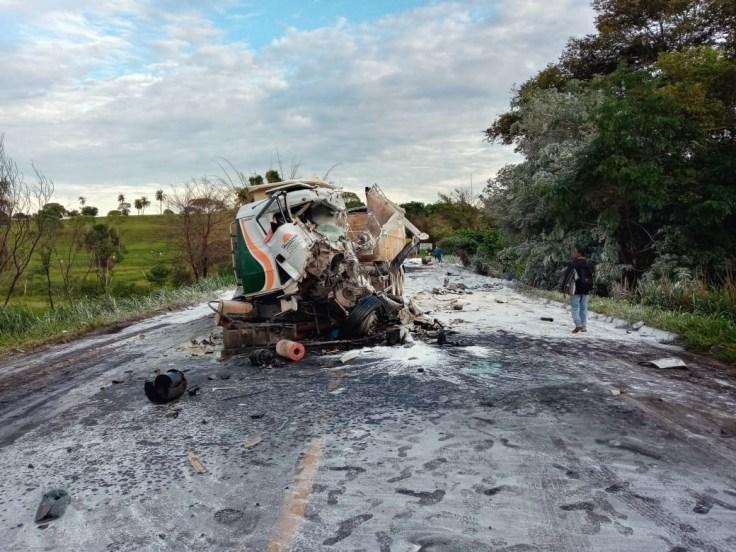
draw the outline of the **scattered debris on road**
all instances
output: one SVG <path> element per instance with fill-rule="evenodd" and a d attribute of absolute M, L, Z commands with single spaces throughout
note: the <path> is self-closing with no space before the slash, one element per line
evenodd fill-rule
<path fill-rule="evenodd" d="M 71 500 L 69 495 L 65 490 L 55 489 L 44 493 L 35 515 L 35 522 L 40 525 L 45 524 L 61 517 L 64 513 Z"/>
<path fill-rule="evenodd" d="M 193 468 L 197 473 L 202 474 L 207 472 L 206 467 L 202 463 L 194 452 L 195 451 L 188 451 L 187 457 Z"/>
<path fill-rule="evenodd" d="M 252 437 L 247 438 L 243 440 L 243 446 L 248 449 L 252 448 L 256 446 L 260 443 L 261 443 L 263 439 L 262 435 L 259 434 Z"/>
<path fill-rule="evenodd" d="M 274 353 L 269 349 L 256 349 L 249 354 L 249 359 L 251 364 L 258 367 L 267 366 L 271 365 L 275 360 Z"/>
<path fill-rule="evenodd" d="M 639 364 L 643 366 L 654 367 L 660 369 L 686 369 L 687 367 L 686 363 L 682 359 L 675 357 L 665 357 L 667 358 L 662 358 L 640 362 Z"/>
<path fill-rule="evenodd" d="M 147 397 L 151 402 L 158 404 L 166 403 L 174 400 L 180 397 L 187 388 L 187 381 L 182 371 L 171 369 L 164 374 L 157 375 L 153 382 L 147 380 L 144 384 L 144 390 Z"/>
<path fill-rule="evenodd" d="M 276 343 L 275 349 L 277 354 L 282 357 L 295 362 L 302 360 L 305 355 L 305 348 L 303 344 L 298 342 L 285 339 L 282 339 Z"/>
<path fill-rule="evenodd" d="M 554 320 L 554 318 L 552 317 L 540 317 L 540 320 L 547 322 L 553 322 Z"/>

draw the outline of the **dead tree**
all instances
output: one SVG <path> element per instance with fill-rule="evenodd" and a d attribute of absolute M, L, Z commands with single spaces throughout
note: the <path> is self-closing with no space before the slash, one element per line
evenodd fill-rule
<path fill-rule="evenodd" d="M 54 189 L 53 182 L 45 177 L 34 165 L 33 169 L 37 182 L 28 185 L 13 159 L 7 156 L 4 145 L 4 137 L 0 136 L 0 279 L 8 283 L 2 307 L 7 307 L 18 282 L 26 271 L 42 238 L 46 235 L 45 229 L 50 220 L 43 212 L 43 207 L 51 199 Z"/>
<path fill-rule="evenodd" d="M 213 264 L 228 258 L 228 226 L 234 215 L 230 199 L 230 191 L 222 182 L 204 178 L 194 179 L 173 192 L 170 197 L 170 202 L 180 214 L 177 218 L 176 239 L 181 242 L 185 259 L 191 270 L 195 280 L 207 277 Z"/>

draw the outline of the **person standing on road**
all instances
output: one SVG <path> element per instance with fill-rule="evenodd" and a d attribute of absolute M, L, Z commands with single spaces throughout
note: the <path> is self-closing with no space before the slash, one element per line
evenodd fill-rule
<path fill-rule="evenodd" d="M 432 254 L 436 261 L 440 264 L 442 263 L 443 250 L 438 246 L 440 245 L 436 245 L 434 249 Z"/>
<path fill-rule="evenodd" d="M 594 280 L 593 265 L 585 258 L 582 246 L 576 245 L 573 254 L 573 259 L 569 264 L 564 274 L 560 291 L 571 296 L 570 301 L 573 321 L 575 325 L 572 333 L 587 332 L 587 313 L 590 296 L 593 290 Z"/>

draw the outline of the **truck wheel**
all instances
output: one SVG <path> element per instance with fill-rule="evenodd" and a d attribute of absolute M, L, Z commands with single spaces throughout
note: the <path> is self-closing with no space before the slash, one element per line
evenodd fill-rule
<path fill-rule="evenodd" d="M 378 315 L 384 306 L 381 301 L 376 295 L 370 295 L 365 297 L 351 310 L 342 327 L 344 335 L 348 337 L 361 337 L 369 335 L 375 331 L 378 321 Z"/>

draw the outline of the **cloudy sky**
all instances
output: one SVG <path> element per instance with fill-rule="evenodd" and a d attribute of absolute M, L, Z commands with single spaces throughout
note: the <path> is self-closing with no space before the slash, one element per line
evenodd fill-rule
<path fill-rule="evenodd" d="M 80 194 L 104 211 L 113 208 L 118 192 L 132 198 L 176 185 L 194 176 L 217 174 L 219 158 L 226 158 L 246 174 L 277 168 L 277 154 L 286 168 L 300 161 L 300 176 L 322 175 L 334 164 L 330 179 L 354 191 L 377 181 L 396 201 L 435 200 L 438 192 L 475 182 L 476 187 L 515 157 L 508 147 L 484 143 L 482 132 L 496 115 L 507 108 L 511 88 L 557 57 L 568 36 L 591 32 L 594 18 L 586 0 L 473 0 L 453 2 L 410 0 L 272 0 L 201 2 L 191 0 L 82 2 L 78 0 L 0 0 L 0 132 L 5 134 L 6 149 L 29 174 L 31 160 L 55 181 L 59 201 L 71 207 Z"/>

